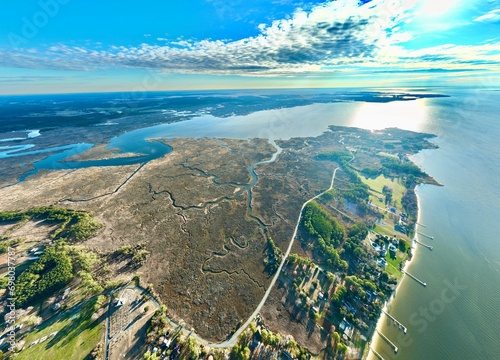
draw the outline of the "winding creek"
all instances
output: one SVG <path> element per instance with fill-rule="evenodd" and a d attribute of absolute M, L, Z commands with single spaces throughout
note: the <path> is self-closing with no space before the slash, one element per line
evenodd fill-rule
<path fill-rule="evenodd" d="M 452 359 L 467 358 L 496 359 L 500 350 L 498 292 L 500 288 L 500 256 L 498 250 L 500 184 L 498 140 L 500 133 L 497 118 L 500 101 L 499 92 L 465 91 L 453 93 L 451 98 L 418 100 L 413 102 L 319 104 L 290 109 L 262 111 L 248 116 L 224 119 L 206 118 L 134 131 L 117 137 L 110 142 L 111 148 L 133 147 L 134 153 L 146 154 L 144 158 L 126 160 L 140 164 L 169 153 L 165 144 L 147 142 L 143 139 L 187 137 L 246 138 L 259 137 L 259 129 L 272 128 L 275 138 L 288 139 L 295 136 L 309 137 L 320 135 L 331 124 L 364 128 L 370 130 L 391 127 L 436 134 L 439 150 L 424 151 L 414 156 L 415 162 L 445 186 L 441 187 L 427 186 L 419 187 L 419 221 L 427 225 L 426 232 L 435 237 L 434 251 L 416 248 L 414 259 L 409 264 L 409 271 L 427 282 L 428 286 L 424 288 L 410 279 L 404 277 L 397 290 L 397 295 L 391 302 L 388 312 L 408 327 L 408 335 L 402 334 L 399 328 L 381 321 L 379 330 L 399 347 L 398 355 L 383 341 L 373 339 L 371 346 L 386 359 Z M 74 144 L 61 150 L 74 153 L 52 158 L 36 165 L 36 169 L 67 169 L 90 166 L 111 166 L 115 161 L 122 163 L 123 159 L 92 165 L 88 162 L 64 163 L 63 159 L 80 152 L 92 144 Z M 258 312 L 269 294 L 281 270 L 281 265 L 258 307 L 242 327 L 225 342 L 214 344 L 200 338 L 189 330 L 182 329 L 205 345 L 222 348 L 234 345 L 238 336 Z M 277 160 L 278 148 L 272 159 L 249 166 L 250 183 L 241 186 L 240 194 L 248 191 L 247 211 L 251 214 L 251 188 L 257 181 L 256 166 Z M 446 284 L 457 284 L 466 289 L 456 293 L 452 303 L 438 302 Z M 14 149 L 1 146 L 0 159 L 21 156 L 34 148 Z M 430 319 L 422 316 L 420 310 L 431 311 L 436 304 L 441 306 Z M 137 144 L 151 148 L 154 143 L 157 150 L 137 150 Z M 53 148 L 44 152 L 51 157 L 62 149 Z M 370 360 L 377 357 L 373 354 L 368 354 Z M 293 236 L 288 251 L 293 246 Z M 117 146 L 121 140 L 124 147 Z"/>

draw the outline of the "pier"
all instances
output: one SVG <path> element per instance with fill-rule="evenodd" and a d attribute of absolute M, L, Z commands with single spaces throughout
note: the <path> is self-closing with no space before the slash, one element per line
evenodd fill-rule
<path fill-rule="evenodd" d="M 393 348 L 395 353 L 399 352 L 398 351 L 398 347 L 384 335 L 380 332 L 381 331 L 376 330 L 379 335 L 380 336 Z"/>
<path fill-rule="evenodd" d="M 404 334 L 408 333 L 407 332 L 407 328 L 395 318 L 391 315 L 384 309 L 382 309 L 382 312 L 388 317 L 392 320 L 393 320 L 396 325 L 398 325 L 399 328 L 402 329 Z"/>
<path fill-rule="evenodd" d="M 381 360 L 385 360 L 381 355 L 372 348 L 370 346 L 370 350 Z"/>
<path fill-rule="evenodd" d="M 404 271 L 402 271 L 404 272 L 402 273 L 407 275 L 425 287 L 426 285 L 427 287 L 427 284 L 416 277 L 408 272 Z"/>
<path fill-rule="evenodd" d="M 432 251 L 433 249 L 433 247 L 429 245 L 423 243 L 419 241 L 415 238 L 414 241 L 422 246 L 426 247 L 427 248 Z"/>
<path fill-rule="evenodd" d="M 416 224 L 425 228 L 426 228 L 426 225 L 422 224 L 417 222 Z"/>
<path fill-rule="evenodd" d="M 432 240 L 434 239 L 434 237 L 426 234 L 424 233 L 420 233 L 422 232 L 417 231 L 418 234 L 422 236 L 426 237 Z"/>

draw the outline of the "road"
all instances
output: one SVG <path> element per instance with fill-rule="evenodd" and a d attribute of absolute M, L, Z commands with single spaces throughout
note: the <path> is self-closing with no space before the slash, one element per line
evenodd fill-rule
<path fill-rule="evenodd" d="M 244 324 L 227 340 L 220 343 L 213 343 L 202 338 L 195 333 L 193 329 L 186 329 L 181 325 L 176 323 L 167 317 L 167 321 L 172 327 L 177 328 L 186 335 L 192 337 L 197 341 L 203 345 L 215 348 L 229 348 L 235 345 L 239 337 L 246 329 L 259 313 L 267 300 L 277 281 L 292 249 L 300 224 L 305 207 L 311 202 L 319 198 L 332 189 L 334 185 L 336 174 L 340 167 L 334 169 L 331 180 L 330 187 L 303 203 L 297 221 L 295 228 L 287 249 L 279 266 L 276 273 L 273 278 L 262 299 L 254 311 Z M 145 289 L 135 286 L 127 286 L 114 291 L 121 290 L 125 288 L 134 288 L 140 290 L 150 298 L 159 310 L 160 305 L 156 299 Z M 351 151 L 352 158 L 348 163 L 352 162 L 355 157 Z M 271 160 L 266 162 L 272 162 L 278 154 L 275 154 Z M 106 347 L 106 360 L 108 359 L 108 347 Z M 110 345 L 108 341 L 106 345 Z"/>
<path fill-rule="evenodd" d="M 329 188 L 319 194 L 308 200 L 302 205 L 296 225 L 293 234 L 286 252 L 283 257 L 282 261 L 268 288 L 261 301 L 255 310 L 245 323 L 233 334 L 231 338 L 221 343 L 208 345 L 214 347 L 232 347 L 235 345 L 238 338 L 241 334 L 249 325 L 253 320 L 260 312 L 262 308 L 270 294 L 277 280 L 281 273 L 283 267 L 290 253 L 297 235 L 300 224 L 302 217 L 303 211 L 308 204 L 313 201 L 322 196 L 327 192 L 333 188 L 335 177 L 339 167 L 334 170 L 332 177 L 331 183 Z"/>
<path fill-rule="evenodd" d="M 195 333 L 193 329 L 186 329 L 181 325 L 174 322 L 174 321 L 167 317 L 167 321 L 172 327 L 180 329 L 180 331 L 189 336 L 192 337 L 201 344 L 214 348 L 228 348 L 233 347 L 236 343 L 238 338 L 260 312 L 268 298 L 276 283 L 291 251 L 298 232 L 302 217 L 303 211 L 309 203 L 317 199 L 333 188 L 336 174 L 340 167 L 334 168 L 334 170 L 329 188 L 308 200 L 302 205 L 292 237 L 278 269 L 264 295 L 260 302 L 254 311 L 244 324 L 227 340 L 220 343 L 214 343 L 202 338 Z M 129 285 L 114 290 L 113 292 L 121 291 L 128 288 L 138 290 L 147 295 L 157 308 L 160 309 L 160 305 L 156 299 L 145 289 L 141 287 L 133 285 Z M 108 360 L 109 355 L 110 337 L 109 339 L 110 320 L 112 301 L 109 302 L 108 314 L 106 334 L 105 355 L 105 359 Z"/>

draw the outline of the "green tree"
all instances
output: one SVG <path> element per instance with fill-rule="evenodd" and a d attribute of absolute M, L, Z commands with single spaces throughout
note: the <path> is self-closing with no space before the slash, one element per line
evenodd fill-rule
<path fill-rule="evenodd" d="M 348 349 L 347 345 L 343 344 L 344 343 L 339 343 L 338 348 L 338 353 L 343 355 L 344 354 L 346 353 Z"/>
<path fill-rule="evenodd" d="M 158 356 L 157 353 L 150 353 L 152 352 L 148 350 L 143 356 L 143 359 L 146 360 L 158 360 Z"/>
<path fill-rule="evenodd" d="M 338 350 L 338 346 L 340 343 L 340 338 L 341 338 L 339 333 L 334 331 L 331 335 L 331 351 L 333 354 L 333 358 L 336 358 Z"/>
<path fill-rule="evenodd" d="M 72 261 L 66 251 L 53 247 L 49 247 L 41 257 L 27 268 L 18 278 L 16 284 L 16 305 L 21 307 L 40 297 L 53 292 L 65 285 L 73 278 L 73 268 Z"/>
<path fill-rule="evenodd" d="M 233 347 L 233 348 L 230 355 L 231 359 L 238 360 L 249 360 L 251 355 L 251 351 L 250 350 L 246 345 L 247 344 L 238 344 Z"/>

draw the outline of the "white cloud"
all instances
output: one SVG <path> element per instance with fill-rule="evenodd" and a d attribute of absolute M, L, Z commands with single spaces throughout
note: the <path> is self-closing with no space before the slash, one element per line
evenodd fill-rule
<path fill-rule="evenodd" d="M 267 76 L 307 75 L 324 74 L 349 69 L 364 70 L 390 68 L 401 69 L 456 68 L 465 64 L 471 67 L 493 66 L 494 61 L 498 61 L 498 46 L 489 45 L 465 47 L 451 45 L 411 51 L 405 50 L 400 44 L 410 40 L 412 35 L 401 30 L 400 25 L 411 21 L 411 11 L 418 0 L 375 0 L 362 6 L 355 0 L 336 0 L 313 7 L 310 11 L 298 10 L 288 19 L 277 20 L 267 25 L 259 25 L 259 35 L 238 40 L 205 40 L 199 41 L 179 39 L 172 41 L 162 38 L 156 40 L 167 41 L 167 45 L 143 44 L 135 47 L 113 46 L 105 50 L 99 50 L 63 45 L 54 45 L 36 53 L 25 50 L 6 51 L 0 49 L 0 66 L 5 66 L 44 69 L 90 70 L 98 68 L 144 68 L 167 72 L 252 75 Z"/>
<path fill-rule="evenodd" d="M 15 66 L 41 67 L 46 66 L 81 69 L 105 66 L 140 67 L 179 72 L 224 73 L 275 73 L 303 71 L 323 65 L 329 65 L 360 62 L 364 59 L 375 57 L 380 48 L 391 44 L 391 37 L 386 31 L 394 27 L 403 18 L 408 7 L 408 1 L 398 0 L 377 0 L 360 7 L 357 0 L 336 0 L 313 7 L 310 11 L 297 10 L 290 19 L 277 20 L 268 25 L 259 25 L 260 33 L 256 36 L 233 41 L 225 40 L 179 41 L 171 42 L 164 46 L 147 44 L 129 48 L 113 47 L 97 56 L 91 54 L 85 59 L 81 56 L 84 52 L 79 48 L 62 45 L 49 47 L 37 61 L 21 51 L 1 54 L 0 62 L 4 65 Z"/>
<path fill-rule="evenodd" d="M 500 20 L 500 9 L 496 9 L 474 19 L 475 22 L 499 22 Z"/>

